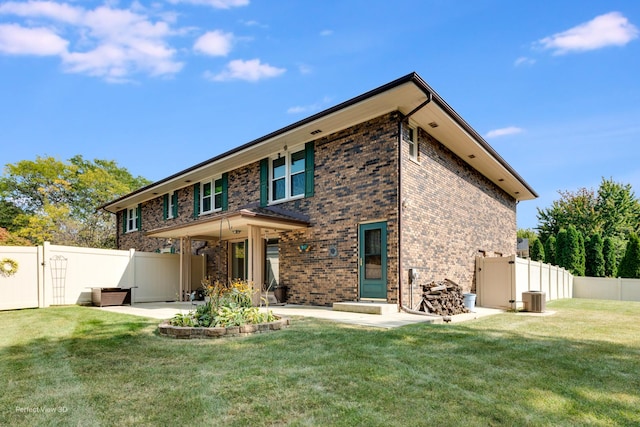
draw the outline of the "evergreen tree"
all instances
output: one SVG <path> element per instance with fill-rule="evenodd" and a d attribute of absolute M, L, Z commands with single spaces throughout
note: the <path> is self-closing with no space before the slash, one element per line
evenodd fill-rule
<path fill-rule="evenodd" d="M 573 274 L 579 276 L 584 276 L 584 270 L 585 261 L 584 256 L 584 241 L 581 235 L 573 225 L 570 225 L 565 229 L 560 230 L 557 237 L 557 249 L 558 265 L 564 268 Z"/>
<path fill-rule="evenodd" d="M 618 276 L 625 278 L 640 278 L 640 239 L 636 233 L 631 233 L 629 237 L 624 255 L 618 269 Z"/>
<path fill-rule="evenodd" d="M 544 247 L 545 262 L 552 265 L 558 265 L 556 251 L 556 237 L 552 235 L 547 238 L 545 242 Z"/>
<path fill-rule="evenodd" d="M 535 261 L 539 261 L 543 263 L 545 254 L 543 245 L 542 244 L 539 239 L 535 239 L 533 242 L 530 252 L 530 258 Z"/>
<path fill-rule="evenodd" d="M 604 261 L 605 277 L 616 277 L 617 273 L 616 250 L 614 240 L 610 237 L 606 237 L 603 242 L 603 253 Z"/>
<path fill-rule="evenodd" d="M 605 277 L 605 262 L 603 252 L 603 240 L 599 233 L 594 233 L 586 242 L 586 249 L 585 247 L 586 256 L 585 275 L 591 277 Z"/>
<path fill-rule="evenodd" d="M 583 276 L 585 275 L 586 255 L 585 246 L 585 241 L 584 237 L 582 233 L 576 229 L 576 233 L 578 242 L 578 248 L 576 264 L 575 269 L 576 273 L 573 274 Z"/>
<path fill-rule="evenodd" d="M 557 234 L 556 241 L 556 261 L 557 265 L 563 268 L 567 269 L 569 261 L 569 257 L 568 252 L 569 251 L 568 244 L 568 234 L 566 229 L 562 228 Z"/>

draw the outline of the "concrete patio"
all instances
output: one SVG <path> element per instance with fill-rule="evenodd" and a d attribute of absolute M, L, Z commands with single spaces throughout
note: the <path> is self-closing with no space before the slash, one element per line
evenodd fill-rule
<path fill-rule="evenodd" d="M 382 314 L 371 314 L 367 313 L 337 310 L 329 307 L 306 306 L 287 304 L 268 306 L 274 314 L 294 318 L 298 316 L 317 318 L 340 323 L 388 329 L 416 323 L 443 323 L 443 318 L 438 316 L 426 316 L 395 311 L 383 310 Z M 168 319 L 179 313 L 187 313 L 196 307 L 192 302 L 155 302 L 153 303 L 138 303 L 131 305 L 101 307 L 97 309 L 113 312 L 140 316 L 158 319 Z M 467 321 L 504 312 L 504 310 L 488 308 L 476 307 L 475 312 L 456 315 L 450 317 L 452 323 Z M 361 304 L 371 306 L 370 302 Z"/>

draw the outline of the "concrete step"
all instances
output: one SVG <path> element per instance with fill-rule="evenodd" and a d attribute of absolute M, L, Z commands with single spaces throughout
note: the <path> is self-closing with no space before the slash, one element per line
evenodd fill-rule
<path fill-rule="evenodd" d="M 335 311 L 352 312 L 356 313 L 375 314 L 379 315 L 396 313 L 398 312 L 398 308 L 397 304 L 381 303 L 373 302 L 359 301 L 357 302 L 343 302 L 333 303 L 332 309 Z"/>

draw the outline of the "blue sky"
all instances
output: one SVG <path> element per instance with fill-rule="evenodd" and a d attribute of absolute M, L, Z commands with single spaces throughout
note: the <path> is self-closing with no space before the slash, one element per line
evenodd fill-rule
<path fill-rule="evenodd" d="M 63 160 L 80 153 L 86 158 L 113 159 L 133 173 L 155 181 L 414 71 L 418 73 L 509 162 L 540 195 L 538 199 L 518 204 L 518 227 L 536 227 L 536 207 L 547 208 L 558 196 L 557 191 L 597 187 L 603 177 L 633 186 L 637 197 L 640 191 L 640 1 L 578 1 L 406 0 L 388 1 L 367 0 L 313 1 L 262 0 L 72 1 L 0 1 L 0 165 L 49 154 Z"/>

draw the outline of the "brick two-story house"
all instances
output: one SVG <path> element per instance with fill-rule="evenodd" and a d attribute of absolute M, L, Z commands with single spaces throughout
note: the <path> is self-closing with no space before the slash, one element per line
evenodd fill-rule
<path fill-rule="evenodd" d="M 508 255 L 516 252 L 516 203 L 537 197 L 536 193 L 496 151 L 414 72 L 333 107 L 205 161 L 106 204 L 102 208 L 117 215 L 117 240 L 119 248 L 204 254 L 207 258 L 207 274 L 216 280 L 247 279 L 259 287 L 267 284 L 287 286 L 289 303 L 324 305 L 342 301 L 377 300 L 408 306 L 411 299 L 408 276 L 410 268 L 419 268 L 421 280 L 453 279 L 467 290 L 474 288 L 474 260 L 479 251 Z M 189 264 L 184 262 L 183 283 L 189 283 Z"/>

